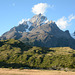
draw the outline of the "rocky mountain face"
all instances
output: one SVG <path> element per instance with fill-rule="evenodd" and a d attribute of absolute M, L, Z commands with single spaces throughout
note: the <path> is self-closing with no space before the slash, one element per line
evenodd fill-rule
<path fill-rule="evenodd" d="M 75 41 L 70 35 L 69 31 L 68 30 L 64 32 L 65 31 L 60 30 L 55 23 L 56 22 L 50 21 L 48 21 L 46 17 L 41 14 L 40 14 L 33 16 L 29 21 L 25 21 L 21 24 L 20 24 L 17 26 L 12 28 L 7 32 L 3 34 L 0 38 L 0 40 L 11 39 L 17 39 L 22 41 L 22 42 L 37 46 L 48 47 L 64 47 L 68 46 L 74 48 L 75 46 Z"/>

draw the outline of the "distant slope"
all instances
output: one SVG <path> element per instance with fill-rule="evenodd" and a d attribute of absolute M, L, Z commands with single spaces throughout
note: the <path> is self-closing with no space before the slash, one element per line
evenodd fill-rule
<path fill-rule="evenodd" d="M 33 46 L 33 47 L 25 45 L 25 44 L 17 40 L 11 39 L 9 40 L 4 40 L 0 42 L 1 43 L 0 50 L 0 67 L 9 67 L 18 68 L 22 67 L 26 68 L 24 67 L 28 68 L 26 67 L 35 68 L 42 68 L 51 69 L 49 68 L 54 69 L 61 69 L 62 67 L 65 68 L 65 67 L 70 68 L 75 68 L 75 50 L 74 50 L 69 47 L 64 47 L 48 48 L 37 47 Z"/>

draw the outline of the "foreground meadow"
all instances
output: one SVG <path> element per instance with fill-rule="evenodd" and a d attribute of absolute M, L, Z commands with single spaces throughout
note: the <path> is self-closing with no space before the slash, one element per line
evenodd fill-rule
<path fill-rule="evenodd" d="M 21 69 L 12 69 L 0 68 L 0 75 L 75 75 L 75 72 L 69 71 L 65 72 L 67 71 L 60 71 L 48 70 L 39 70 L 27 69 L 19 70 Z"/>

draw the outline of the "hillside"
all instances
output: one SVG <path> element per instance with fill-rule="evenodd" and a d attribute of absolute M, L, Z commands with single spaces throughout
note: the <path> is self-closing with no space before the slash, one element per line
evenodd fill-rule
<path fill-rule="evenodd" d="M 61 69 L 62 67 L 64 68 L 68 67 L 66 68 L 75 68 L 75 50 L 69 47 L 61 47 L 51 48 L 47 48 L 43 47 L 45 48 L 33 46 L 32 48 L 32 46 L 28 46 L 21 42 L 17 40 L 11 39 L 9 40 L 4 40 L 0 41 L 0 67 L 7 67 L 18 68 L 22 67 L 26 68 L 24 67 L 29 68 L 38 68 L 53 69 Z"/>

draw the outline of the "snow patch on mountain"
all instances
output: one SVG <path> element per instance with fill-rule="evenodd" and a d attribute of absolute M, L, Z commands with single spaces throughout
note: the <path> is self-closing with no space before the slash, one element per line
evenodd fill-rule
<path fill-rule="evenodd" d="M 47 20 L 43 23 L 48 23 L 50 21 L 48 20 Z"/>
<path fill-rule="evenodd" d="M 27 20 L 28 29 L 27 27 L 26 32 L 29 32 L 29 28 L 31 27 L 32 23 L 28 21 Z"/>
<path fill-rule="evenodd" d="M 49 20 L 43 20 L 45 21 L 41 22 L 41 25 L 43 25 L 49 22 Z"/>

